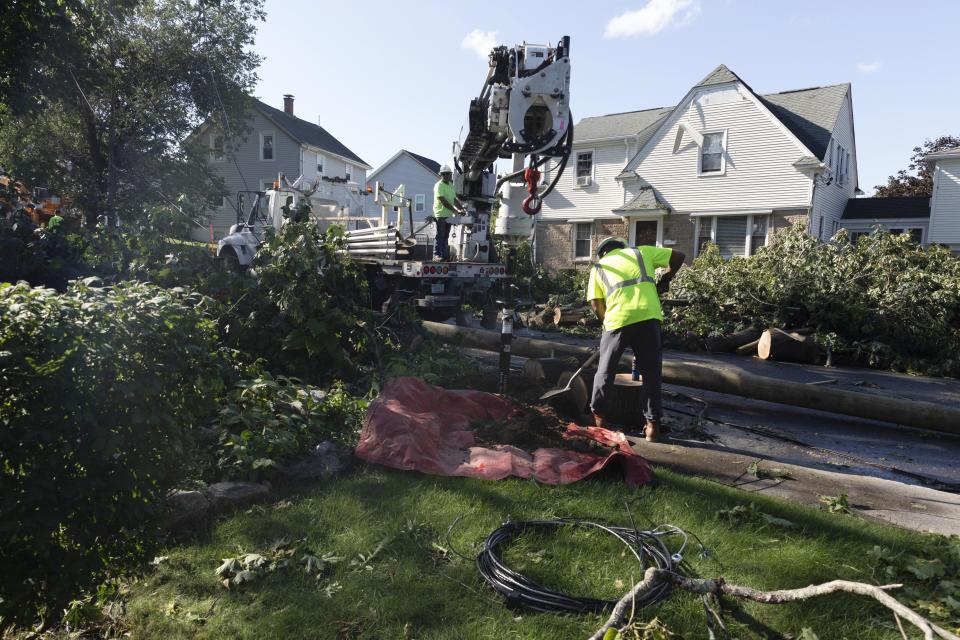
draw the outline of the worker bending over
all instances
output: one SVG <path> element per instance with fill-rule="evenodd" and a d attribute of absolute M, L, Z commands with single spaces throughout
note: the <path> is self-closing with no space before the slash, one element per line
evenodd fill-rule
<path fill-rule="evenodd" d="M 456 192 L 452 180 L 452 171 L 449 165 L 443 165 L 440 170 L 440 178 L 434 188 L 434 201 L 433 216 L 436 225 L 435 248 L 435 260 L 449 260 L 448 242 L 450 230 L 450 225 L 448 218 L 455 213 L 463 213 L 463 204 L 456 196 Z"/>
<path fill-rule="evenodd" d="M 596 425 L 603 428 L 609 390 L 614 383 L 620 357 L 628 346 L 632 349 L 643 381 L 641 402 L 646 420 L 644 434 L 647 440 L 658 440 L 662 413 L 661 390 L 662 368 L 661 323 L 663 316 L 658 294 L 666 292 L 672 279 L 686 258 L 680 251 L 652 246 L 629 248 L 623 238 L 607 237 L 597 247 L 598 262 L 593 265 L 587 288 L 587 298 L 597 315 L 603 322 L 598 369 L 594 382 L 591 406 Z M 668 268 L 657 284 L 653 277 L 657 268 Z"/>

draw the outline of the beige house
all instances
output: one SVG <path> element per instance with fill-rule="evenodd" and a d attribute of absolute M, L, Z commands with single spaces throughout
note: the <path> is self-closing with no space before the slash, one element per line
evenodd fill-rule
<path fill-rule="evenodd" d="M 826 239 L 838 230 L 847 201 L 858 192 L 851 87 L 845 84 L 760 95 L 722 64 L 689 91 L 676 106 L 586 118 L 576 125 L 573 151 L 567 170 L 554 191 L 545 199 L 535 235 L 537 260 L 551 270 L 588 265 L 599 237 L 620 234 L 631 243 L 676 247 L 692 258 L 706 241 L 716 242 L 724 256 L 748 256 L 768 241 L 772 233 L 803 220 L 811 233 Z"/>

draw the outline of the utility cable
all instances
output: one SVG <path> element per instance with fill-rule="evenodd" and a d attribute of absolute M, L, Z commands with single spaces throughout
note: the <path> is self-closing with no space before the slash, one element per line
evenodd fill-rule
<path fill-rule="evenodd" d="M 557 518 L 559 519 L 506 522 L 489 535 L 476 559 L 477 568 L 483 578 L 493 589 L 506 598 L 510 606 L 548 613 L 599 613 L 614 607 L 618 601 L 568 595 L 547 588 L 507 566 L 502 559 L 501 550 L 519 535 L 528 531 L 540 531 L 560 527 L 592 527 L 611 534 L 623 543 L 637 560 L 642 574 L 650 566 L 666 571 L 677 571 L 683 561 L 682 553 L 687 543 L 687 533 L 672 525 L 665 525 L 646 531 L 630 527 L 612 526 L 581 519 Z M 668 582 L 661 582 L 636 598 L 635 607 L 640 608 L 657 604 L 667 598 L 672 590 Z M 683 541 L 679 550 L 672 554 L 663 539 L 680 536 Z"/>

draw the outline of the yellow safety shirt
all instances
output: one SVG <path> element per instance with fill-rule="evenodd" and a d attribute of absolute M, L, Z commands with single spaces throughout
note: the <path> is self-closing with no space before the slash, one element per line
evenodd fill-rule
<path fill-rule="evenodd" d="M 610 250 L 591 269 L 586 295 L 587 300 L 604 300 L 606 308 L 603 326 L 605 331 L 612 331 L 631 324 L 651 319 L 663 320 L 663 315 L 653 276 L 656 268 L 669 266 L 672 249 L 651 246 Z"/>
<path fill-rule="evenodd" d="M 441 179 L 435 184 L 434 191 L 434 202 L 433 215 L 437 218 L 446 218 L 453 215 L 454 211 L 445 207 L 440 200 L 442 196 L 449 204 L 454 205 L 456 201 L 456 193 L 453 182 L 446 183 Z"/>

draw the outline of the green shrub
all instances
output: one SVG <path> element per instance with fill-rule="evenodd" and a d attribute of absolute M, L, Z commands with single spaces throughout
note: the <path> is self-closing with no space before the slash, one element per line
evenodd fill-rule
<path fill-rule="evenodd" d="M 368 303 L 368 285 L 361 267 L 339 252 L 343 247 L 343 230 L 335 225 L 322 235 L 312 223 L 286 223 L 277 234 L 271 234 L 256 256 L 254 267 L 258 283 L 257 304 L 244 319 L 239 347 L 266 359 L 273 370 L 297 377 L 312 383 L 325 383 L 337 378 L 356 379 L 376 372 L 386 354 L 397 347 L 388 333 L 379 332 Z"/>
<path fill-rule="evenodd" d="M 693 267 L 681 270 L 671 286 L 671 297 L 689 299 L 692 306 L 672 309 L 668 329 L 681 335 L 689 331 L 699 336 L 725 334 L 747 326 L 792 328 L 813 327 L 816 339 L 845 359 L 871 366 L 948 375 L 960 375 L 960 258 L 943 247 L 922 248 L 905 235 L 878 233 L 852 244 L 843 230 L 832 242 L 823 243 L 798 226 L 779 234 L 753 257 L 724 260 L 712 246 L 693 262 Z"/>
<path fill-rule="evenodd" d="M 74 281 L 64 294 L 25 285 L 0 285 L 0 515 L 0 626 L 56 617 L 63 607 L 80 593 L 100 583 L 108 575 L 138 568 L 153 546 L 166 492 L 177 482 L 192 455 L 192 428 L 209 420 L 215 397 L 222 387 L 214 324 L 204 316 L 202 301 L 195 294 L 132 282 L 107 289 L 94 289 Z"/>
<path fill-rule="evenodd" d="M 216 474 L 228 478 L 256 479 L 268 473 L 271 468 L 304 456 L 319 442 L 329 440 L 351 445 L 355 444 L 366 402 L 352 396 L 338 383 L 328 393 L 285 376 L 272 377 L 264 374 L 254 379 L 240 381 L 221 407 L 217 417 L 218 436 Z"/>

